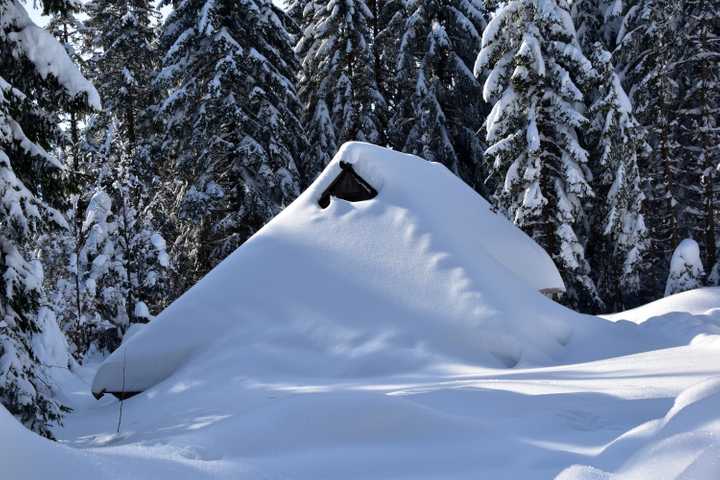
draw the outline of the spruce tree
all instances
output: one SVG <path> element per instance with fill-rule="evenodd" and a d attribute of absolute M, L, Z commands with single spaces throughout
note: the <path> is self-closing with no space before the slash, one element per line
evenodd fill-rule
<path fill-rule="evenodd" d="M 190 0 L 174 2 L 174 9 L 166 20 L 161 37 L 162 67 L 154 82 L 165 94 L 153 111 L 160 125 L 155 151 L 162 163 L 161 182 L 163 212 L 170 221 L 162 232 L 173 239 L 173 262 L 184 277 L 177 282 L 178 293 L 192 285 L 294 199 L 299 192 L 300 176 L 296 163 L 306 137 L 299 120 L 300 105 L 295 92 L 293 79 L 298 67 L 286 27 L 287 16 L 268 0 L 252 0 L 241 2 L 226 0 L 208 1 Z"/>
<path fill-rule="evenodd" d="M 420 0 L 415 2 L 390 2 L 384 7 L 392 12 L 385 15 L 390 18 L 381 35 L 384 57 L 393 63 L 393 77 L 388 80 L 392 110 L 388 128 L 388 138 L 393 148 L 421 156 L 427 160 L 441 162 L 475 188 L 482 191 L 485 170 L 482 164 L 483 146 L 477 133 L 488 110 L 480 99 L 481 85 L 473 74 L 472 68 L 486 20 L 486 14 L 481 2 L 470 0 Z"/>
<path fill-rule="evenodd" d="M 628 4 L 625 10 L 615 58 L 624 87 L 634 107 L 635 115 L 645 131 L 650 151 L 640 168 L 649 183 L 646 202 L 648 210 L 654 212 L 648 219 L 651 241 L 648 267 L 652 276 L 647 280 L 658 296 L 662 294 L 667 276 L 671 254 L 682 238 L 693 235 L 699 218 L 697 209 L 688 209 L 688 198 L 699 184 L 695 169 L 687 169 L 682 160 L 682 148 L 679 135 L 681 86 L 678 82 L 679 72 L 677 68 L 685 54 L 677 33 L 681 25 L 680 3 L 669 0 L 640 0 Z"/>
<path fill-rule="evenodd" d="M 519 0 L 504 4 L 495 12 L 483 35 L 482 47 L 474 69 L 479 76 L 485 71 L 483 99 L 494 105 L 485 125 L 488 148 L 486 153 L 494 173 L 500 177 L 495 195 L 500 208 L 549 252 L 556 262 L 568 288 L 566 302 L 584 309 L 596 309 L 602 306 L 585 254 L 586 204 L 594 195 L 589 182 L 588 153 L 579 142 L 578 131 L 588 127 L 589 121 L 582 112 L 583 92 L 598 75 L 579 47 L 571 18 L 565 3 L 561 1 L 545 1 Z"/>
<path fill-rule="evenodd" d="M 155 26 L 159 20 L 159 13 L 150 0 L 93 0 L 87 7 L 89 17 L 86 32 L 88 47 L 92 52 L 89 66 L 92 71 L 92 79 L 104 99 L 105 127 L 114 117 L 117 129 L 116 138 L 123 138 L 129 155 L 135 155 L 138 144 L 138 131 L 142 129 L 141 123 L 144 111 L 153 103 L 151 84 L 151 80 L 157 66 L 156 38 L 157 34 Z"/>
<path fill-rule="evenodd" d="M 302 160 L 302 166 L 307 182 L 311 182 L 335 154 L 339 146 L 346 141 L 358 140 L 384 145 L 385 100 L 379 89 L 376 78 L 373 30 L 372 24 L 374 17 L 365 0 L 313 0 L 306 5 L 303 14 L 303 33 L 295 48 L 302 65 L 298 83 L 298 89 L 305 113 L 303 122 L 306 127 L 309 147 Z"/>
<path fill-rule="evenodd" d="M 80 69 L 82 73 L 87 74 L 87 65 L 83 53 L 86 30 L 83 21 L 79 18 L 86 13 L 84 4 L 80 2 L 72 3 L 72 8 L 53 12 L 45 29 L 54 36 L 64 47 L 68 56 Z M 81 154 L 81 130 L 79 114 L 71 110 L 66 116 L 69 129 L 69 136 L 64 144 L 58 151 L 58 155 L 64 155 L 65 164 L 74 171 L 78 170 Z"/>
<path fill-rule="evenodd" d="M 116 232 L 116 225 L 112 216 L 112 201 L 104 191 L 88 191 L 89 195 L 72 195 L 71 206 L 65 213 L 69 226 L 66 235 L 51 234 L 44 244 L 47 256 L 54 259 L 53 267 L 48 270 L 50 299 L 57 314 L 58 324 L 66 336 L 72 353 L 81 362 L 89 352 L 94 353 L 108 352 L 117 347 L 120 337 L 114 326 L 119 323 L 118 314 L 124 312 L 122 296 L 115 294 L 120 284 L 115 273 L 122 267 L 117 258 L 112 238 Z M 113 286 L 111 292 L 104 289 L 106 283 Z M 115 277 L 108 282 L 109 277 Z"/>
<path fill-rule="evenodd" d="M 63 164 L 51 152 L 63 142 L 63 133 L 60 129 L 61 113 L 100 107 L 99 96 L 90 83 L 82 77 L 62 46 L 48 33 L 32 23 L 22 5 L 15 0 L 0 0 L 0 200 L 0 271 L 0 382 L 0 401 L 27 426 L 40 434 L 50 437 L 50 426 L 60 421 L 63 409 L 53 398 L 45 371 L 33 349 L 33 336 L 41 332 L 38 314 L 43 296 L 43 265 L 30 253 L 42 231 L 67 226 L 60 212 L 68 186 L 62 182 Z M 45 13 L 66 12 L 77 6 L 75 1 L 43 2 Z"/>
<path fill-rule="evenodd" d="M 645 224 L 643 183 L 637 163 L 646 150 L 642 129 L 634 117 L 631 103 L 621 84 L 612 64 L 610 53 L 598 42 L 594 46 L 593 64 L 599 74 L 594 91 L 595 99 L 589 111 L 591 122 L 587 138 L 592 148 L 590 166 L 594 173 L 592 185 L 596 195 L 594 214 L 589 216 L 593 225 L 591 238 L 588 242 L 588 254 L 599 289 L 609 311 L 621 311 L 652 295 L 644 284 L 646 254 L 649 247 L 649 235 Z"/>
<path fill-rule="evenodd" d="M 679 142 L 682 147 L 684 169 L 690 172 L 693 189 L 689 189 L 688 208 L 697 212 L 699 217 L 694 229 L 694 237 L 699 241 L 705 264 L 711 269 L 717 262 L 717 249 L 718 181 L 717 168 L 720 163 L 720 127 L 718 119 L 720 115 L 720 6 L 717 2 L 702 0 L 690 0 L 682 3 L 683 7 L 682 15 L 684 28 L 677 33 L 684 52 L 683 60 L 677 67 L 680 95 L 680 108 L 675 114 L 679 117 L 678 128 Z"/>
<path fill-rule="evenodd" d="M 130 323 L 145 323 L 150 316 L 144 313 L 138 316 L 135 312 L 144 312 L 150 304 L 155 314 L 167 301 L 167 292 L 160 291 L 164 280 L 161 275 L 167 266 L 159 263 L 164 254 L 164 248 L 159 250 L 151 239 L 158 237 L 159 220 L 154 212 L 155 192 L 159 183 L 157 159 L 151 156 L 149 142 L 152 132 L 152 107 L 158 95 L 151 82 L 159 65 L 157 58 L 157 27 L 160 15 L 153 2 L 146 0 L 126 0 L 122 1 L 96 0 L 88 7 L 90 18 L 87 23 L 90 42 L 95 48 L 90 62 L 93 70 L 93 81 L 106 100 L 104 113 L 95 117 L 86 130 L 88 138 L 88 155 L 94 158 L 88 163 L 94 166 L 94 184 L 90 191 L 102 191 L 110 195 L 117 222 L 117 229 L 112 240 L 122 255 L 123 268 L 122 281 L 125 315 Z M 100 167 L 108 170 L 107 175 L 98 175 Z M 153 285 L 153 290 L 148 289 L 148 282 Z M 107 180 L 98 182 L 101 177 Z"/>
<path fill-rule="evenodd" d="M 606 50 L 613 51 L 616 45 L 618 33 L 622 24 L 623 7 L 626 2 L 622 0 L 572 0 L 571 5 L 571 13 L 576 30 L 578 41 L 583 51 L 588 54 L 594 50 L 596 42 L 602 44 Z"/>
<path fill-rule="evenodd" d="M 303 20 L 305 9 L 311 2 L 311 0 L 294 0 L 286 2 L 286 13 L 292 24 L 287 30 L 294 35 L 301 33 L 301 29 L 303 25 Z"/>
<path fill-rule="evenodd" d="M 132 192 L 139 192 L 144 188 L 134 170 L 134 162 L 128 161 L 127 149 L 119 131 L 113 122 L 105 132 L 106 137 L 95 145 L 91 136 L 86 146 L 84 167 L 93 174 L 93 181 L 84 181 L 82 193 L 71 196 L 71 207 L 66 214 L 70 227 L 64 235 L 53 235 L 47 243 L 48 256 L 57 259 L 50 276 L 53 293 L 52 298 L 60 325 L 67 335 L 76 358 L 82 361 L 89 354 L 105 354 L 115 349 L 132 323 L 146 323 L 161 309 L 166 293 L 166 279 L 169 263 L 164 239 L 151 227 L 154 223 L 153 213 L 147 205 L 142 211 L 133 201 Z M 91 118 L 88 129 L 95 131 Z"/>
<path fill-rule="evenodd" d="M 70 208 L 65 212 L 70 225 L 67 230 L 48 237 L 44 243 L 47 258 L 54 261 L 49 266 L 46 283 L 52 292 L 51 296 L 60 325 L 67 335 L 76 358 L 82 361 L 88 353 L 106 353 L 116 348 L 130 324 L 147 322 L 164 305 L 164 276 L 167 264 L 164 242 L 154 228 L 154 214 L 150 206 L 155 178 L 154 170 L 141 140 L 149 133 L 147 110 L 153 99 L 150 83 L 156 62 L 155 26 L 158 14 L 151 4 L 143 0 L 115 1 L 97 0 L 86 5 L 89 18 L 81 30 L 89 55 L 86 66 L 105 101 L 104 111 L 86 118 L 81 132 L 81 141 L 73 141 L 73 177 L 80 190 L 70 198 Z"/>
<path fill-rule="evenodd" d="M 604 0 L 576 0 L 571 3 L 570 11 L 576 30 L 577 40 L 582 49 L 586 54 L 592 51 L 596 43 L 603 41 L 603 35 L 604 19 L 601 10 L 601 4 Z"/>

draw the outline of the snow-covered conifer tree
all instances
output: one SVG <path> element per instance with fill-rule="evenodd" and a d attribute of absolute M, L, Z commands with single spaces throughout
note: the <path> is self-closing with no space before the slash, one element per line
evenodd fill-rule
<path fill-rule="evenodd" d="M 77 359 L 82 360 L 88 351 L 106 351 L 114 349 L 118 343 L 119 337 L 115 324 L 127 319 L 117 318 L 124 313 L 124 298 L 116 293 L 121 285 L 117 274 L 122 272 L 122 264 L 118 262 L 115 246 L 112 240 L 116 234 L 117 226 L 112 215 L 112 201 L 105 191 L 90 192 L 90 198 L 76 194 L 71 197 L 72 207 L 65 213 L 69 222 L 68 235 L 51 235 L 47 242 L 46 251 L 55 258 L 53 269 L 48 272 L 53 283 L 49 287 L 52 291 L 51 300 L 58 317 L 58 323 L 67 338 L 73 354 Z M 105 291 L 105 284 L 110 285 L 111 291 Z"/>
<path fill-rule="evenodd" d="M 689 238 L 681 241 L 675 250 L 671 258 L 668 278 L 666 283 L 665 296 L 667 296 L 703 286 L 704 270 L 700 256 L 700 251 L 698 243 L 694 240 Z"/>
<path fill-rule="evenodd" d="M 303 121 L 306 128 L 309 147 L 302 159 L 302 169 L 308 182 L 312 181 L 334 155 L 339 145 L 347 141 L 357 140 L 383 144 L 386 103 L 379 90 L 376 78 L 373 31 L 372 26 L 373 15 L 365 0 L 315 0 L 308 3 L 303 11 L 302 35 L 295 48 L 302 65 L 299 80 L 298 89 L 305 113 Z"/>
<path fill-rule="evenodd" d="M 83 193 L 72 196 L 72 206 L 66 213 L 70 227 L 65 235 L 54 235 L 49 240 L 48 255 L 57 259 L 51 274 L 53 300 L 60 324 L 74 348 L 73 354 L 81 360 L 89 353 L 107 353 L 116 347 L 131 323 L 146 323 L 161 307 L 164 300 L 168 257 L 163 237 L 150 227 L 155 223 L 151 209 L 138 210 L 144 204 L 133 200 L 133 192 L 141 192 L 142 185 L 126 152 L 127 148 L 122 140 L 113 137 L 118 131 L 113 122 L 106 132 L 106 139 L 98 145 L 91 143 L 87 145 L 87 168 L 94 174 L 94 181 L 85 183 Z"/>
<path fill-rule="evenodd" d="M 151 79 L 158 64 L 156 46 L 156 30 L 159 14 L 150 0 L 94 0 L 86 6 L 90 17 L 87 22 L 87 41 L 93 53 L 90 63 L 94 83 L 105 100 L 105 127 L 115 118 L 118 138 L 124 138 L 129 154 L 133 155 L 138 144 L 138 131 L 141 127 L 140 122 L 144 112 L 153 102 L 151 84 Z"/>
<path fill-rule="evenodd" d="M 590 109 L 591 125 L 587 137 L 592 145 L 590 166 L 594 170 L 593 183 L 598 209 L 590 218 L 595 225 L 594 231 L 598 233 L 593 241 L 594 246 L 590 260 L 606 305 L 612 311 L 619 311 L 636 302 L 642 289 L 641 276 L 645 267 L 644 258 L 649 246 L 648 232 L 645 223 L 643 210 L 644 194 L 637 160 L 645 150 L 642 130 L 632 113 L 632 106 L 612 65 L 610 53 L 598 43 L 594 45 L 593 63 L 599 74 L 595 94 L 596 98 Z"/>
<path fill-rule="evenodd" d="M 578 42 L 585 53 L 589 53 L 594 44 L 601 41 L 603 36 L 603 21 L 600 4 L 602 0 L 573 0 L 571 4 L 570 12 L 575 26 Z"/>
<path fill-rule="evenodd" d="M 288 17 L 268 0 L 187 0 L 173 2 L 175 8 L 165 22 L 161 39 L 162 68 L 155 81 L 165 94 L 154 110 L 161 132 L 156 144 L 162 163 L 163 199 L 161 203 L 170 222 L 162 231 L 169 238 L 173 238 L 174 263 L 184 276 L 176 288 L 181 291 L 193 284 L 289 203 L 299 193 L 300 177 L 296 162 L 307 134 L 302 128 L 298 118 L 300 107 L 293 80 L 298 68 L 289 35 L 285 27 Z"/>
<path fill-rule="evenodd" d="M 286 14 L 294 24 L 292 29 L 288 28 L 289 31 L 292 30 L 292 33 L 300 33 L 300 30 L 303 24 L 303 20 L 305 8 L 310 4 L 312 0 L 292 0 L 286 2 Z"/>
<path fill-rule="evenodd" d="M 85 59 L 82 54 L 85 31 L 85 27 L 80 17 L 85 11 L 83 2 L 71 2 L 69 8 L 52 13 L 45 29 L 56 37 L 64 47 L 70 59 L 80 68 L 81 72 L 85 73 L 86 67 Z M 60 146 L 58 153 L 64 155 L 66 165 L 77 171 L 81 155 L 80 151 L 81 147 L 80 118 L 77 112 L 71 110 L 67 115 L 67 121 L 69 129 L 69 136 L 64 145 Z"/>
<path fill-rule="evenodd" d="M 572 20 L 564 1 L 515 0 L 504 4 L 496 11 L 483 34 L 482 45 L 475 67 L 478 76 L 485 72 L 483 98 L 494 105 L 485 125 L 489 147 L 486 153 L 491 162 L 491 168 L 501 179 L 496 196 L 499 205 L 515 223 L 521 226 L 553 256 L 567 284 L 569 302 L 582 307 L 597 308 L 602 305 L 585 256 L 583 226 L 586 219 L 585 203 L 593 197 L 588 166 L 588 153 L 578 141 L 578 130 L 588 128 L 589 122 L 583 112 L 583 92 L 597 75 L 578 45 Z"/>
<path fill-rule="evenodd" d="M 699 239 L 705 264 L 712 268 L 717 262 L 717 218 L 719 205 L 717 168 L 720 163 L 720 4 L 713 1 L 691 0 L 682 3 L 683 28 L 677 32 L 684 54 L 676 70 L 680 93 L 680 107 L 675 113 L 678 117 L 678 134 L 683 154 L 683 169 L 688 172 L 688 209 L 697 212 L 698 219 L 695 227 L 695 237 Z"/>
<path fill-rule="evenodd" d="M 622 14 L 626 0 L 572 0 L 571 5 L 571 13 L 576 29 L 578 41 L 584 52 L 588 55 L 595 48 L 593 44 L 600 43 L 608 50 L 612 51 L 616 44 L 618 32 L 622 22 Z"/>
<path fill-rule="evenodd" d="M 94 190 L 100 189 L 111 196 L 118 227 L 115 242 L 122 253 L 125 272 L 124 291 L 127 316 L 130 322 L 146 322 L 148 315 L 136 316 L 134 312 L 146 310 L 150 305 L 156 314 L 168 299 L 167 292 L 162 292 L 160 275 L 168 265 L 159 265 L 158 244 L 160 222 L 156 213 L 156 192 L 159 184 L 157 159 L 150 154 L 154 111 L 152 107 L 157 99 L 158 93 L 152 82 L 159 64 L 156 26 L 160 17 L 155 4 L 147 0 L 129 0 L 121 1 L 95 0 L 89 7 L 88 28 L 94 51 L 91 61 L 95 85 L 107 100 L 104 115 L 96 116 L 87 128 L 90 155 L 95 157 L 91 164 L 108 170 L 105 183 L 97 184 L 97 176 Z"/>
<path fill-rule="evenodd" d="M 131 322 L 148 322 L 152 312 L 157 313 L 164 303 L 164 275 L 167 265 L 167 253 L 154 245 L 164 243 L 154 227 L 154 214 L 150 207 L 155 179 L 154 167 L 149 160 L 143 139 L 149 132 L 147 110 L 152 101 L 151 77 L 157 64 L 154 26 L 158 14 L 151 4 L 143 0 L 116 2 L 97 0 L 87 5 L 90 16 L 83 30 L 91 54 L 87 63 L 93 79 L 105 101 L 105 110 L 88 118 L 83 129 L 83 139 L 73 155 L 82 162 L 75 162 L 73 177 L 79 185 L 79 191 L 71 197 L 71 208 L 66 212 L 70 225 L 66 231 L 48 237 L 45 248 L 50 268 L 47 282 L 61 327 L 67 334 L 76 357 L 82 360 L 88 352 L 108 352 L 116 347 Z"/>
<path fill-rule="evenodd" d="M 488 110 L 480 99 L 481 85 L 473 74 L 472 67 L 486 22 L 486 14 L 481 2 L 473 0 L 420 0 L 413 2 L 390 2 L 384 7 L 392 12 L 381 36 L 385 59 L 393 63 L 393 77 L 388 80 L 392 110 L 388 128 L 388 139 L 396 149 L 421 156 L 427 160 L 441 162 L 475 188 L 481 190 L 485 168 L 482 164 L 483 146 L 477 133 Z"/>
<path fill-rule="evenodd" d="M 644 128 L 650 149 L 641 171 L 649 184 L 647 191 L 647 209 L 654 213 L 647 218 L 651 236 L 651 253 L 649 257 L 652 278 L 648 280 L 655 292 L 662 292 L 671 254 L 682 238 L 693 233 L 698 222 L 698 210 L 688 210 L 688 192 L 698 187 L 698 179 L 682 162 L 682 150 L 679 135 L 680 87 L 678 65 L 683 63 L 678 61 L 685 55 L 677 32 L 681 29 L 680 3 L 669 0 L 640 0 L 626 5 L 614 58 L 625 89 L 633 104 L 635 116 Z"/>
<path fill-rule="evenodd" d="M 52 397 L 44 370 L 33 350 L 33 336 L 41 332 L 38 314 L 43 293 L 43 267 L 31 252 L 40 233 L 55 226 L 65 228 L 66 224 L 58 208 L 62 206 L 65 186 L 61 180 L 63 164 L 50 152 L 62 142 L 63 132 L 58 128 L 62 111 L 77 111 L 87 107 L 101 108 L 98 93 L 72 63 L 63 47 L 48 33 L 32 23 L 22 5 L 15 0 L 0 0 L 0 225 L 0 292 L 0 402 L 30 428 L 46 436 L 51 436 L 49 426 L 61 420 L 62 408 Z M 43 3 L 47 13 L 60 12 L 75 7 L 77 1 L 56 1 Z"/>

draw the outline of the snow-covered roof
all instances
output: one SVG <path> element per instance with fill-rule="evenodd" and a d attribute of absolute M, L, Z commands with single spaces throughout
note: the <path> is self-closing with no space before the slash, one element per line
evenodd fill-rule
<path fill-rule="evenodd" d="M 294 202 L 105 361 L 93 381 L 93 392 L 126 391 L 142 391 L 166 378 L 192 358 L 205 354 L 214 342 L 231 342 L 236 370 L 332 375 L 389 373 L 439 362 L 465 361 L 484 365 L 513 365 L 519 361 L 545 362 L 566 343 L 574 314 L 544 297 L 536 290 L 565 288 L 551 258 L 534 242 L 500 214 L 493 212 L 489 204 L 441 165 L 364 143 L 347 143 L 315 182 Z M 355 203 L 333 198 L 325 210 L 317 202 L 340 172 L 340 160 L 346 162 L 379 193 L 374 199 Z"/>

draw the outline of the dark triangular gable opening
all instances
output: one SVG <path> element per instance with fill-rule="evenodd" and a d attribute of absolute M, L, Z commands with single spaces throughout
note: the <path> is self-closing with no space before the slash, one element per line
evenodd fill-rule
<path fill-rule="evenodd" d="M 99 393 L 94 393 L 93 391 L 93 395 L 97 401 L 98 400 L 103 397 L 106 392 L 114 396 L 119 400 L 123 400 L 128 399 L 143 392 L 140 391 L 133 391 L 107 392 L 104 390 Z"/>
<path fill-rule="evenodd" d="M 351 164 L 341 161 L 340 164 L 342 171 L 337 177 L 323 193 L 318 202 L 323 209 L 329 206 L 331 196 L 353 202 L 368 200 L 376 197 L 379 192 L 355 172 Z"/>

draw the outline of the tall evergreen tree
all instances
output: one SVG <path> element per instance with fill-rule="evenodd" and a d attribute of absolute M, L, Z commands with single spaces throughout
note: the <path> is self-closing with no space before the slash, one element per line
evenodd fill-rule
<path fill-rule="evenodd" d="M 101 191 L 110 195 L 117 221 L 117 228 L 112 241 L 122 254 L 124 272 L 122 276 L 125 314 L 130 323 L 147 321 L 148 315 L 136 315 L 136 310 L 142 312 L 151 304 L 155 314 L 163 305 L 162 292 L 158 292 L 160 279 L 156 277 L 167 267 L 158 263 L 163 254 L 151 241 L 156 228 L 156 215 L 151 211 L 158 182 L 157 166 L 150 156 L 148 142 L 144 140 L 151 136 L 151 107 L 157 99 L 157 93 L 151 82 L 159 64 L 157 60 L 157 27 L 160 15 L 153 2 L 146 0 L 126 0 L 120 1 L 96 0 L 88 6 L 90 18 L 87 23 L 90 41 L 94 48 L 93 55 L 90 61 L 93 72 L 92 80 L 106 99 L 104 115 L 96 116 L 87 128 L 89 156 L 94 157 L 88 164 L 94 166 L 92 187 L 87 192 Z M 155 286 L 154 291 L 147 290 L 148 281 Z M 105 169 L 105 174 L 100 176 L 100 169 Z"/>
<path fill-rule="evenodd" d="M 32 258 L 31 251 L 36 245 L 36 239 L 44 230 L 67 225 L 58 209 L 62 205 L 67 186 L 61 179 L 64 166 L 51 152 L 62 143 L 63 133 L 59 128 L 61 112 L 84 110 L 89 107 L 100 108 L 99 96 L 90 83 L 82 77 L 62 46 L 48 33 L 33 24 L 17 0 L 0 0 L 0 200 L 0 271 L 0 393 L 0 401 L 28 427 L 46 436 L 51 436 L 50 425 L 61 420 L 62 408 L 53 398 L 45 374 L 45 369 L 33 350 L 33 336 L 40 332 L 40 324 L 37 316 L 43 296 L 43 268 L 39 261 Z M 77 6 L 76 1 L 43 2 L 45 13 L 65 12 Z"/>
<path fill-rule="evenodd" d="M 588 241 L 588 256 L 600 291 L 610 311 L 620 311 L 653 297 L 644 284 L 646 254 L 649 246 L 649 235 L 645 224 L 643 184 L 638 166 L 639 158 L 647 151 L 642 129 L 634 117 L 631 104 L 613 67 L 610 54 L 600 43 L 594 45 L 593 64 L 599 75 L 594 93 L 594 101 L 589 111 L 591 122 L 587 139 L 592 148 L 590 166 L 594 173 L 592 185 L 596 195 L 594 214 L 590 216 L 592 226 L 591 237 Z"/>
<path fill-rule="evenodd" d="M 90 60 L 93 81 L 106 101 L 104 106 L 105 118 L 103 128 L 113 120 L 118 130 L 116 136 L 125 140 L 126 149 L 129 155 L 135 155 L 138 144 L 138 132 L 142 127 L 141 122 L 144 111 L 153 103 L 151 84 L 151 80 L 157 66 L 156 39 L 157 35 L 156 26 L 159 21 L 159 13 L 150 0 L 93 0 L 87 7 L 89 18 L 87 22 L 88 45 L 93 54 Z M 96 126 L 102 122 L 96 121 Z"/>
<path fill-rule="evenodd" d="M 717 244 L 718 182 L 717 168 L 720 164 L 720 68 L 720 6 L 716 1 L 690 0 L 683 3 L 682 15 L 684 28 L 677 33 L 685 54 L 677 69 L 680 94 L 680 108 L 676 113 L 680 118 L 678 125 L 679 142 L 682 146 L 684 168 L 694 173 L 693 186 L 688 199 L 688 207 L 699 213 L 694 236 L 702 246 L 703 258 L 708 268 L 713 268 L 717 262 Z"/>
<path fill-rule="evenodd" d="M 64 235 L 52 235 L 47 246 L 48 255 L 56 260 L 49 275 L 53 292 L 52 298 L 60 325 L 66 333 L 76 359 L 83 360 L 88 354 L 107 353 L 116 348 L 130 324 L 147 322 L 162 307 L 166 293 L 166 275 L 169 264 L 164 239 L 151 227 L 154 223 L 153 212 L 142 200 L 147 196 L 143 193 L 140 197 L 141 202 L 134 201 L 133 192 L 141 192 L 145 187 L 134 172 L 135 164 L 126 153 L 127 148 L 119 130 L 113 122 L 105 131 L 105 141 L 95 144 L 91 142 L 86 146 L 86 159 L 82 167 L 93 174 L 93 181 L 84 181 L 82 193 L 71 196 L 71 207 L 65 214 L 71 226 Z M 91 119 L 89 130 L 95 131 Z"/>
<path fill-rule="evenodd" d="M 70 224 L 64 232 L 48 237 L 45 243 L 46 257 L 53 260 L 46 283 L 52 290 L 52 299 L 60 325 L 66 333 L 75 355 L 80 361 L 89 353 L 110 351 L 116 347 L 130 324 L 147 322 L 163 304 L 157 298 L 165 293 L 162 288 L 167 256 L 162 239 L 154 230 L 150 206 L 154 174 L 141 138 L 149 132 L 145 113 L 152 101 L 151 78 L 156 65 L 155 30 L 158 14 L 152 5 L 144 0 L 113 1 L 97 0 L 87 4 L 88 21 L 82 28 L 89 55 L 86 66 L 105 101 L 105 110 L 86 119 L 81 133 L 83 141 L 73 140 L 73 175 L 79 185 L 79 192 L 71 197 L 70 209 L 65 212 Z M 71 122 L 71 132 L 74 139 L 76 125 Z"/>
<path fill-rule="evenodd" d="M 524 229 L 554 257 L 568 288 L 568 302 L 585 309 L 597 309 L 602 305 L 585 256 L 584 237 L 587 229 L 586 202 L 593 198 L 588 167 L 588 153 L 578 141 L 578 130 L 587 127 L 589 123 L 583 112 L 583 89 L 587 89 L 597 74 L 580 49 L 567 5 L 562 1 L 515 0 L 502 5 L 495 13 L 483 34 L 482 47 L 474 69 L 479 76 L 486 71 L 483 98 L 494 106 L 485 124 L 489 147 L 486 153 L 491 161 L 491 169 L 502 178 L 496 193 L 498 204 L 514 222 Z"/>
<path fill-rule="evenodd" d="M 83 47 L 86 31 L 84 23 L 80 18 L 85 12 L 85 5 L 79 1 L 71 4 L 72 8 L 52 12 L 46 30 L 57 38 L 64 47 L 69 57 L 80 69 L 86 75 L 87 67 L 83 53 Z M 58 154 L 65 156 L 65 164 L 74 171 L 78 171 L 78 165 L 80 161 L 81 137 L 80 117 L 76 111 L 69 111 L 66 118 L 69 128 L 69 136 L 65 144 L 58 150 Z"/>
<path fill-rule="evenodd" d="M 677 32 L 683 28 L 681 18 L 680 3 L 669 0 L 638 0 L 627 5 L 616 51 L 616 61 L 623 84 L 634 106 L 635 115 L 647 134 L 647 140 L 651 149 L 647 159 L 641 169 L 648 180 L 647 199 L 648 210 L 654 213 L 648 220 L 652 240 L 649 254 L 651 276 L 648 281 L 653 289 L 661 296 L 668 273 L 670 256 L 682 238 L 693 235 L 699 220 L 699 210 L 689 208 L 688 199 L 698 187 L 699 180 L 696 169 L 688 169 L 682 160 L 683 154 L 679 135 L 681 86 L 678 82 L 679 67 L 686 52 Z"/>
<path fill-rule="evenodd" d="M 303 21 L 305 9 L 311 2 L 311 0 L 292 0 L 285 3 L 286 10 L 286 14 L 293 24 L 288 30 L 289 31 L 294 34 L 299 34 L 303 25 Z"/>
<path fill-rule="evenodd" d="M 305 112 L 304 121 L 307 131 L 309 146 L 302 163 L 307 182 L 312 181 L 334 155 L 339 145 L 347 141 L 358 140 L 384 145 L 384 129 L 386 104 L 377 84 L 375 65 L 374 41 L 372 24 L 374 17 L 365 0 L 313 0 L 304 8 L 303 25 L 303 34 L 295 48 L 302 64 L 298 88 Z"/>
<path fill-rule="evenodd" d="M 594 67 L 599 75 L 585 98 L 589 106 L 590 128 L 581 132 L 580 137 L 590 152 L 589 166 L 592 172 L 591 185 L 597 196 L 589 205 L 589 233 L 586 244 L 586 253 L 600 294 L 610 311 L 619 311 L 652 297 L 653 292 L 647 288 L 645 264 L 649 240 L 643 212 L 645 182 L 641 178 L 638 163 L 646 152 L 642 129 L 634 117 L 632 106 L 615 70 L 609 49 L 614 48 L 619 27 L 622 21 L 622 0 L 580 0 L 572 2 L 571 14 L 577 29 L 577 37 L 583 51 L 592 57 Z"/>
<path fill-rule="evenodd" d="M 292 79 L 298 68 L 286 26 L 287 16 L 268 0 L 183 0 L 174 2 L 174 9 L 165 23 L 161 37 L 162 68 L 156 79 L 157 86 L 166 93 L 153 112 L 161 124 L 157 145 L 160 156 L 164 212 L 171 221 L 162 233 L 173 239 L 174 263 L 183 276 L 177 287 L 180 292 L 193 284 L 276 214 L 299 193 L 300 176 L 296 162 L 306 137 L 298 118 L 300 107 Z"/>
<path fill-rule="evenodd" d="M 473 74 L 472 68 L 486 20 L 485 10 L 478 0 L 420 0 L 413 2 L 402 2 L 395 0 L 385 7 L 393 12 L 381 35 L 386 60 L 394 62 L 393 77 L 389 80 L 392 111 L 388 129 L 389 141 L 396 149 L 419 155 L 428 160 L 441 162 L 475 188 L 482 190 L 485 169 L 482 164 L 483 146 L 477 133 L 488 110 L 480 98 L 481 86 Z"/>

